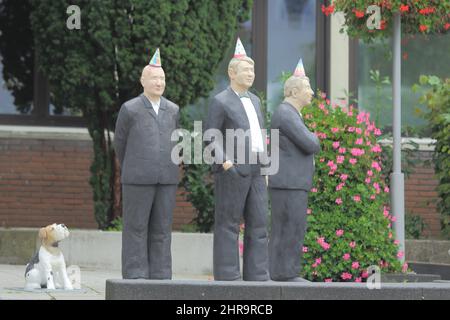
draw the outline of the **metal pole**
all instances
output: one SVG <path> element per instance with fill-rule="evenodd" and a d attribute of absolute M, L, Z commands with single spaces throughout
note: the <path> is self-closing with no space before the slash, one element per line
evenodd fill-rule
<path fill-rule="evenodd" d="M 400 14 L 396 13 L 394 17 L 393 46 L 393 172 L 391 175 L 391 207 L 393 215 L 396 219 L 394 223 L 394 227 L 396 238 L 399 242 L 399 251 L 405 252 L 405 243 L 404 192 L 404 175 L 401 171 L 401 21 Z M 405 259 L 405 255 L 398 259 L 404 264 Z"/>

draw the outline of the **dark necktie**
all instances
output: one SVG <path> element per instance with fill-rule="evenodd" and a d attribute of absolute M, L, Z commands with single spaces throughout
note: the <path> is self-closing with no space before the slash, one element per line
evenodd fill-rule
<path fill-rule="evenodd" d="M 243 97 L 250 98 L 248 91 L 247 91 L 243 93 L 241 93 L 239 94 L 239 98 L 245 98 Z"/>

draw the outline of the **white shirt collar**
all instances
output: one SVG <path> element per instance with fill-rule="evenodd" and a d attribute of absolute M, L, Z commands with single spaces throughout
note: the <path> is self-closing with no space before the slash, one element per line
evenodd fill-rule
<path fill-rule="evenodd" d="M 155 107 L 155 106 L 159 108 L 161 102 L 161 98 L 157 99 L 159 100 L 155 102 L 151 100 L 149 99 L 151 98 L 147 97 L 144 93 L 143 95 L 147 100 L 148 101 L 149 101 L 152 106 Z"/>
<path fill-rule="evenodd" d="M 160 98 L 157 102 L 152 102 L 154 101 L 149 100 L 152 105 L 152 106 L 156 107 L 155 106 L 159 108 L 161 100 Z"/>

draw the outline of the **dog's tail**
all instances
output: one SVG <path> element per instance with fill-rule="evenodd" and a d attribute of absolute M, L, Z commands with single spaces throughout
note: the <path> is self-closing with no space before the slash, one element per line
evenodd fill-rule
<path fill-rule="evenodd" d="M 39 251 L 35 253 L 35 254 L 32 258 L 30 262 L 26 265 L 25 276 L 26 278 L 27 273 L 31 270 L 33 269 L 35 264 L 39 263 Z"/>

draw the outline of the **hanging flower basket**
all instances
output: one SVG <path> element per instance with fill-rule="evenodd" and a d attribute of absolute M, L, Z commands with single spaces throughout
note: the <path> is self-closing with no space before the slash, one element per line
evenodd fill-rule
<path fill-rule="evenodd" d="M 426 0 L 384 0 L 380 1 L 356 0 L 333 0 L 329 6 L 322 5 L 322 12 L 327 16 L 336 12 L 343 12 L 345 17 L 344 27 L 341 32 L 345 30 L 350 37 L 356 37 L 368 42 L 372 41 L 377 38 L 389 37 L 392 33 L 393 22 L 394 14 L 398 12 L 401 16 L 402 26 L 402 32 L 405 34 L 413 34 L 422 33 L 427 34 L 446 33 L 450 28 L 450 1 Z M 374 19 L 376 15 L 375 11 L 368 11 L 369 6 L 377 6 L 379 9 L 379 19 Z M 372 30 L 368 27 L 368 20 L 370 25 L 377 25 Z"/>

